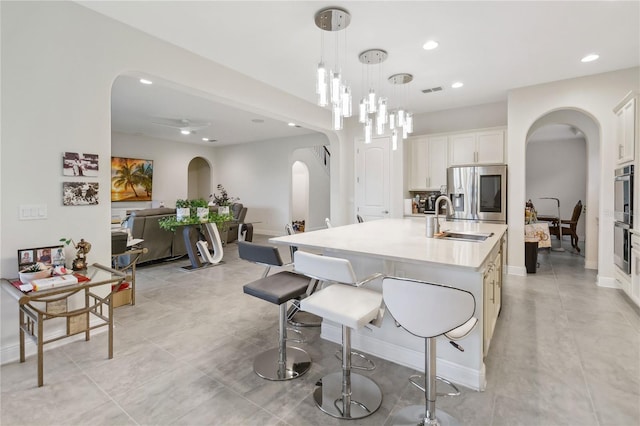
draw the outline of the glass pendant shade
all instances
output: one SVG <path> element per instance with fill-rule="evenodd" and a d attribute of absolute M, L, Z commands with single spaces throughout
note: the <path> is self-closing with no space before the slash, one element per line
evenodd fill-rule
<path fill-rule="evenodd" d="M 341 107 L 337 105 L 332 108 L 332 119 L 333 129 L 336 130 L 341 130 L 343 126 L 343 123 Z"/>
<path fill-rule="evenodd" d="M 363 124 L 367 123 L 366 122 L 367 116 L 367 102 L 366 98 L 362 98 L 359 104 L 359 122 Z"/>
<path fill-rule="evenodd" d="M 407 139 L 408 135 L 407 128 L 407 126 L 403 126 L 402 129 L 403 133 L 402 137 L 404 138 L 402 139 Z"/>
<path fill-rule="evenodd" d="M 340 101 L 340 90 L 342 83 L 341 78 L 341 74 L 338 72 L 333 72 L 331 79 L 331 103 L 334 105 L 338 105 Z"/>
<path fill-rule="evenodd" d="M 377 111 L 377 107 L 376 96 L 375 91 L 371 88 L 368 94 L 367 105 L 367 112 L 370 113 L 374 113 Z"/>
<path fill-rule="evenodd" d="M 397 126 L 399 127 L 403 127 L 405 122 L 405 112 L 403 109 L 399 109 L 397 113 Z"/>
<path fill-rule="evenodd" d="M 392 134 L 392 149 L 393 151 L 397 150 L 398 144 L 398 133 L 397 129 L 393 129 Z"/>
<path fill-rule="evenodd" d="M 389 119 L 388 117 L 389 123 L 389 127 L 391 130 L 395 129 L 396 125 L 396 113 L 393 111 L 389 113 Z"/>
<path fill-rule="evenodd" d="M 319 94 L 321 89 L 326 89 L 327 81 L 327 74 L 326 69 L 323 62 L 319 62 L 317 69 L 316 88 L 316 93 Z"/>
<path fill-rule="evenodd" d="M 352 117 L 352 102 L 351 89 L 347 86 L 343 86 L 341 90 L 342 117 Z"/>
<path fill-rule="evenodd" d="M 326 107 L 328 104 L 328 89 L 326 85 L 325 84 L 324 88 L 320 88 L 320 90 L 318 94 L 318 106 L 322 107 Z"/>
<path fill-rule="evenodd" d="M 370 118 L 367 118 L 364 127 L 365 144 L 368 144 L 372 142 L 372 122 Z"/>
<path fill-rule="evenodd" d="M 384 125 L 385 124 L 386 124 L 388 120 L 387 107 L 387 102 L 386 98 L 379 97 L 378 102 L 378 119 L 380 119 Z"/>
<path fill-rule="evenodd" d="M 385 131 L 385 124 L 383 120 L 381 118 L 379 114 L 378 115 L 376 118 L 376 134 L 379 136 L 383 135 Z"/>
<path fill-rule="evenodd" d="M 411 113 L 408 113 L 407 112 L 405 120 L 408 134 L 409 133 L 413 133 L 413 114 Z"/>

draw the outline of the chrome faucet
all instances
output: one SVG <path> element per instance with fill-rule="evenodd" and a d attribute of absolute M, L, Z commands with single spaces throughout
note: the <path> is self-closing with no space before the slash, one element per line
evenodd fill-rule
<path fill-rule="evenodd" d="M 448 213 L 452 213 L 453 210 L 452 203 L 449 197 L 445 195 L 441 195 L 436 199 L 435 206 L 435 224 L 434 233 L 436 234 L 440 232 L 439 217 L 439 210 L 440 210 L 439 206 L 441 201 L 445 200 L 448 207 Z M 445 218 L 446 220 L 446 215 Z"/>

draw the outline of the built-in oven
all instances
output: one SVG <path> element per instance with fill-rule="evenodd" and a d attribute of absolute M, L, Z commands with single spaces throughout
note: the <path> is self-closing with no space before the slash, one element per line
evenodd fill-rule
<path fill-rule="evenodd" d="M 614 262 L 616 266 L 626 274 L 631 275 L 631 264 L 630 260 L 631 252 L 631 234 L 629 225 L 621 222 L 616 221 L 614 224 Z"/>
<path fill-rule="evenodd" d="M 615 170 L 614 191 L 614 264 L 623 272 L 629 275 L 631 272 L 631 265 L 630 261 L 631 251 L 631 229 L 633 225 L 634 216 L 633 212 L 634 194 L 634 166 L 631 165 Z"/>

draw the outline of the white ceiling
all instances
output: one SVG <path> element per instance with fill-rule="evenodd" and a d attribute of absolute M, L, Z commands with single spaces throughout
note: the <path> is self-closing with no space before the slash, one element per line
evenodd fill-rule
<path fill-rule="evenodd" d="M 364 67 L 358 60 L 359 53 L 372 47 L 388 51 L 388 59 L 379 67 L 369 66 L 380 91 L 387 91 L 392 106 L 401 97 L 399 92 L 394 93 L 385 78 L 395 73 L 408 72 L 415 76 L 404 99 L 405 106 L 417 113 L 443 110 L 506 100 L 509 89 L 631 67 L 640 65 L 640 2 L 636 1 L 526 1 L 496 2 L 381 1 L 143 1 L 113 2 L 81 1 L 82 5 L 106 15 L 310 102 L 315 102 L 314 72 L 321 55 L 321 31 L 315 26 L 314 15 L 320 9 L 331 6 L 343 7 L 351 13 L 351 25 L 344 31 L 324 34 L 325 62 L 331 65 L 336 34 L 340 34 L 340 44 L 346 39 L 346 48 L 340 59 L 343 73 L 351 83 L 355 100 L 362 95 Z M 225 107 L 213 110 L 217 116 L 227 110 L 228 123 L 215 123 L 213 137 L 223 143 L 244 142 L 282 135 L 283 126 L 265 118 L 263 130 L 257 131 L 246 123 L 256 116 Z M 183 95 L 180 103 L 170 102 L 172 96 L 180 96 L 173 90 L 162 90 L 153 104 L 175 105 L 176 110 L 140 111 L 140 127 L 152 115 L 213 121 L 216 116 L 210 116 L 201 109 L 205 100 Z M 123 81 L 128 90 L 120 90 L 118 81 L 114 88 L 114 128 L 122 127 L 130 131 L 134 124 L 137 93 L 148 93 L 149 88 Z M 420 46 L 429 39 L 437 40 L 440 46 L 432 51 L 426 51 Z M 579 59 L 592 52 L 599 53 L 600 60 L 582 64 Z M 424 95 L 421 90 L 442 85 L 443 91 Z M 449 86 L 455 81 L 464 81 L 464 87 L 455 90 Z M 118 114 L 117 109 L 127 104 L 132 106 L 126 114 Z M 129 124 L 120 122 L 125 115 L 131 118 Z M 142 102 L 137 107 L 144 109 L 150 106 Z M 304 129 L 283 129 L 303 133 Z M 119 101 L 126 92 L 128 99 Z"/>

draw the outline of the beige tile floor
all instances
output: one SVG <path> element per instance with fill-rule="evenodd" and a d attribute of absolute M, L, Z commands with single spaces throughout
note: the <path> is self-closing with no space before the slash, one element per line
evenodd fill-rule
<path fill-rule="evenodd" d="M 238 259 L 235 243 L 227 246 L 223 265 L 192 272 L 181 270 L 186 259 L 139 268 L 137 306 L 124 306 L 115 311 L 115 359 L 106 360 L 106 334 L 95 335 L 90 342 L 78 341 L 45 352 L 45 386 L 37 389 L 35 357 L 1 366 L 1 425 L 331 425 L 387 425 L 398 408 L 423 402 L 421 393 L 406 382 L 413 370 L 378 359 L 376 371 L 368 373 L 383 389 L 383 405 L 374 415 L 359 421 L 338 421 L 317 410 L 311 396 L 316 381 L 326 373 L 340 369 L 334 354 L 339 345 L 321 340 L 317 329 L 304 328 L 309 343 L 303 345 L 314 361 L 311 370 L 302 378 L 287 382 L 271 382 L 258 378 L 251 369 L 254 355 L 276 344 L 277 307 L 242 293 L 242 285 L 258 277 L 263 269 Z M 538 272 L 524 277 L 507 276 L 504 286 L 504 304 L 487 361 L 488 389 L 484 392 L 465 390 L 459 398 L 440 398 L 437 405 L 457 417 L 465 425 L 640 425 L 640 315 L 620 290 L 597 288 L 595 272 L 583 269 L 584 258 L 568 251 L 540 254 Z"/>

